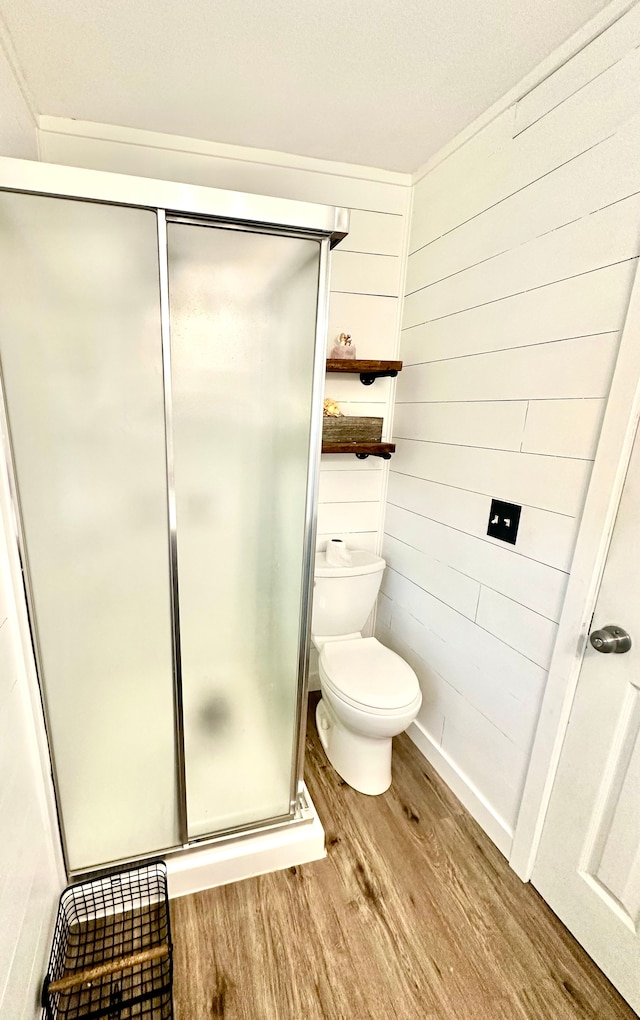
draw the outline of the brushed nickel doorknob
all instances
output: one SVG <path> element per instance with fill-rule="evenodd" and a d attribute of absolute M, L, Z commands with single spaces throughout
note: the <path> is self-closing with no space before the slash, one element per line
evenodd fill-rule
<path fill-rule="evenodd" d="M 619 654 L 627 652 L 631 648 L 632 642 L 628 633 L 623 629 L 614 625 L 608 625 L 600 629 L 593 631 L 590 636 L 590 643 L 597 651 L 608 654 L 612 652 Z"/>

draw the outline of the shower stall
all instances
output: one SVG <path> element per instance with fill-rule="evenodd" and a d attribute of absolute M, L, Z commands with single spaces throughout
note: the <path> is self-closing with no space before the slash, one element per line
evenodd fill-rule
<path fill-rule="evenodd" d="M 62 841 L 68 872 L 76 875 L 116 862 L 197 846 L 225 835 L 295 822 L 299 812 L 325 340 L 329 248 L 346 233 L 347 213 L 328 207 L 6 159 L 0 161 L 0 347 L 3 424 L 31 637 L 44 710 Z"/>

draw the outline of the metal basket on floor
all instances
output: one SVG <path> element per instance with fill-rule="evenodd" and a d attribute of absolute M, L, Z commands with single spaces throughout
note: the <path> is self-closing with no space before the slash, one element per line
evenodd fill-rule
<path fill-rule="evenodd" d="M 61 894 L 48 970 L 42 990 L 43 1020 L 66 1020 L 70 1018 L 127 1020 L 172 1020 L 172 952 L 166 868 L 163 861 L 153 861 L 125 870 L 119 870 L 69 887 Z"/>

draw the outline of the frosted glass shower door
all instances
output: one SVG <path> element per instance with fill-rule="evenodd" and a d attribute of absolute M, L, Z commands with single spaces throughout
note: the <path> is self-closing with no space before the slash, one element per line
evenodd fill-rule
<path fill-rule="evenodd" d="M 188 827 L 191 838 L 290 814 L 293 751 L 296 742 L 305 516 L 320 250 L 316 240 L 169 221 L 168 239 L 178 567 Z"/>
<path fill-rule="evenodd" d="M 22 194 L 0 193 L 0 354 L 40 656 L 48 729 L 69 869 L 74 871 L 178 844 L 163 387 L 156 215 L 150 211 Z"/>

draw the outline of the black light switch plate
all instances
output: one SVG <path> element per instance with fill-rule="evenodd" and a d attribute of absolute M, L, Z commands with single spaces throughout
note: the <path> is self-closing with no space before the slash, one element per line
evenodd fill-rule
<path fill-rule="evenodd" d="M 487 534 L 490 536 L 515 545 L 516 541 L 522 506 L 492 499 Z"/>

